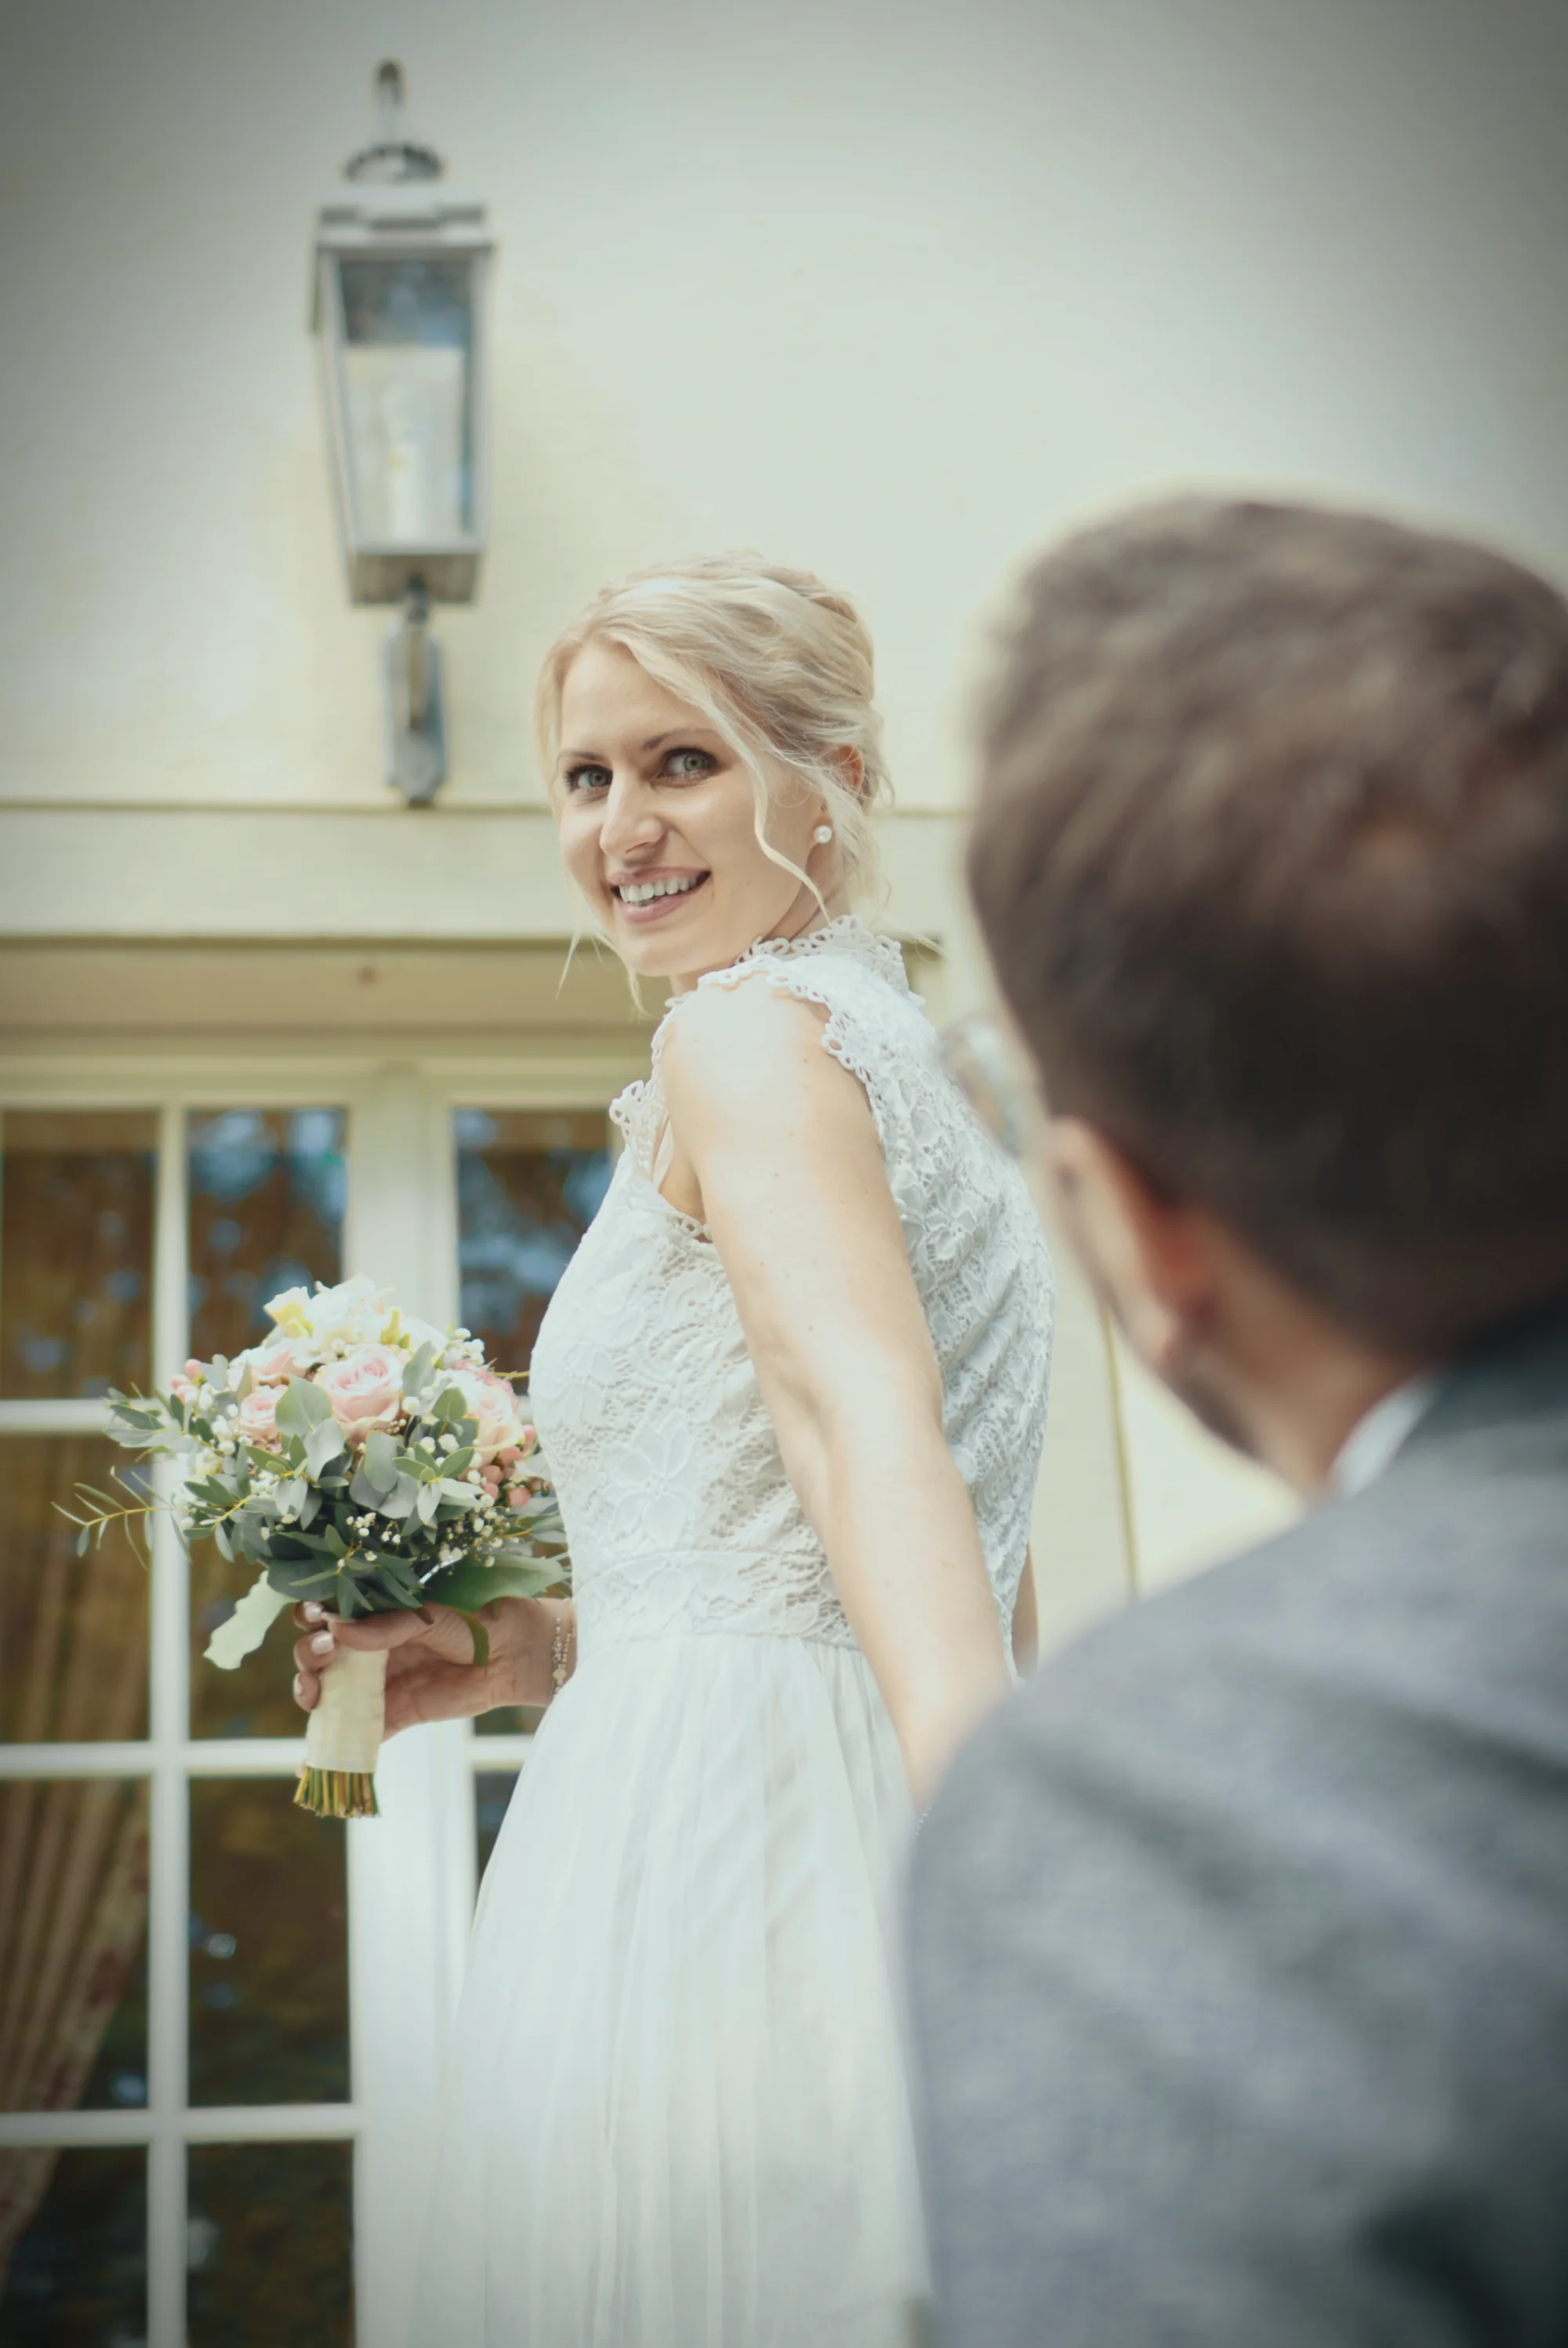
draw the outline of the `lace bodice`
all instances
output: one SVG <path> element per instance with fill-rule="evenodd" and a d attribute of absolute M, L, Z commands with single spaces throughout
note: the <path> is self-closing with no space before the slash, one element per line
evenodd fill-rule
<path fill-rule="evenodd" d="M 662 1041 L 686 998 L 677 998 L 654 1038 L 651 1076 L 624 1092 L 610 1110 L 626 1143 L 603 1204 L 556 1291 L 536 1343 L 530 1399 L 570 1540 L 581 1644 L 686 1629 L 733 1629 L 854 1643 L 820 1545 L 788 1482 L 723 1265 L 702 1226 L 673 1209 L 656 1188 L 656 1156 L 665 1120 L 659 1064 Z M 1043 1427 L 1050 1344 L 1051 1268 L 1023 1180 L 984 1132 L 941 1066 L 935 1033 L 907 981 L 898 947 L 848 916 L 794 942 L 763 942 L 702 986 L 765 982 L 825 1009 L 823 1043 L 865 1086 L 943 1381 L 946 1434 L 972 1498 L 999 1614 L 1009 1623 L 1021 1570 Z"/>

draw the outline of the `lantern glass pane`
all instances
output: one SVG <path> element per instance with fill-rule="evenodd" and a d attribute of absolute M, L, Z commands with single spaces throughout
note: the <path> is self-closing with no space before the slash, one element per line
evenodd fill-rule
<path fill-rule="evenodd" d="M 343 325 L 342 382 L 353 510 L 360 544 L 399 550 L 437 548 L 467 539 L 474 530 L 473 401 L 474 264 L 467 257 L 344 258 L 339 263 Z"/>

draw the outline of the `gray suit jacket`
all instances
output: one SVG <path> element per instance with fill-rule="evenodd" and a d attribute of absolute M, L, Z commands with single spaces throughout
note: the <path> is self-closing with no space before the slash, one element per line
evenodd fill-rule
<path fill-rule="evenodd" d="M 914 2016 L 924 2096 L 926 2178 L 941 2348 L 1563 2348 L 1568 2342 L 1568 1323 L 1557 1322 L 1460 1367 L 1381 1480 L 1230 1565 L 1115 1620 L 1049 1664 L 960 1756 L 918 1840 L 912 1887 Z"/>

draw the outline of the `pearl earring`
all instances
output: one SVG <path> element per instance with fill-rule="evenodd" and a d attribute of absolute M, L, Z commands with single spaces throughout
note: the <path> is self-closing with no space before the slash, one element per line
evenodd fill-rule
<path fill-rule="evenodd" d="M 825 845 L 830 843 L 835 836 L 833 826 L 825 822 L 815 828 L 813 836 L 815 844 Z"/>

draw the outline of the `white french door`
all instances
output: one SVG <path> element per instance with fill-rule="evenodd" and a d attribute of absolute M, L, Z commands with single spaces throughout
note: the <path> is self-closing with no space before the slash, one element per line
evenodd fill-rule
<path fill-rule="evenodd" d="M 199 1661 L 212 1622 L 238 1593 L 234 1575 L 154 1523 L 149 1575 L 122 1539 L 78 1561 L 56 1505 L 79 1479 L 104 1486 L 114 1463 L 99 1430 L 106 1386 L 166 1381 L 190 1352 L 231 1351 L 257 1333 L 258 1306 L 278 1285 L 366 1271 L 428 1318 L 466 1321 L 513 1367 L 606 1177 L 605 1101 L 638 1066 L 635 1040 L 623 1048 L 446 1064 L 252 1060 L 0 1071 L 0 2334 L 19 2348 L 404 2348 L 446 2030 L 457 1993 L 478 1866 L 529 1744 L 524 1715 L 414 1732 L 383 1755 L 380 1819 L 349 1826 L 307 1818 L 290 1800 L 300 1754 L 283 1627 L 233 1676 Z"/>

